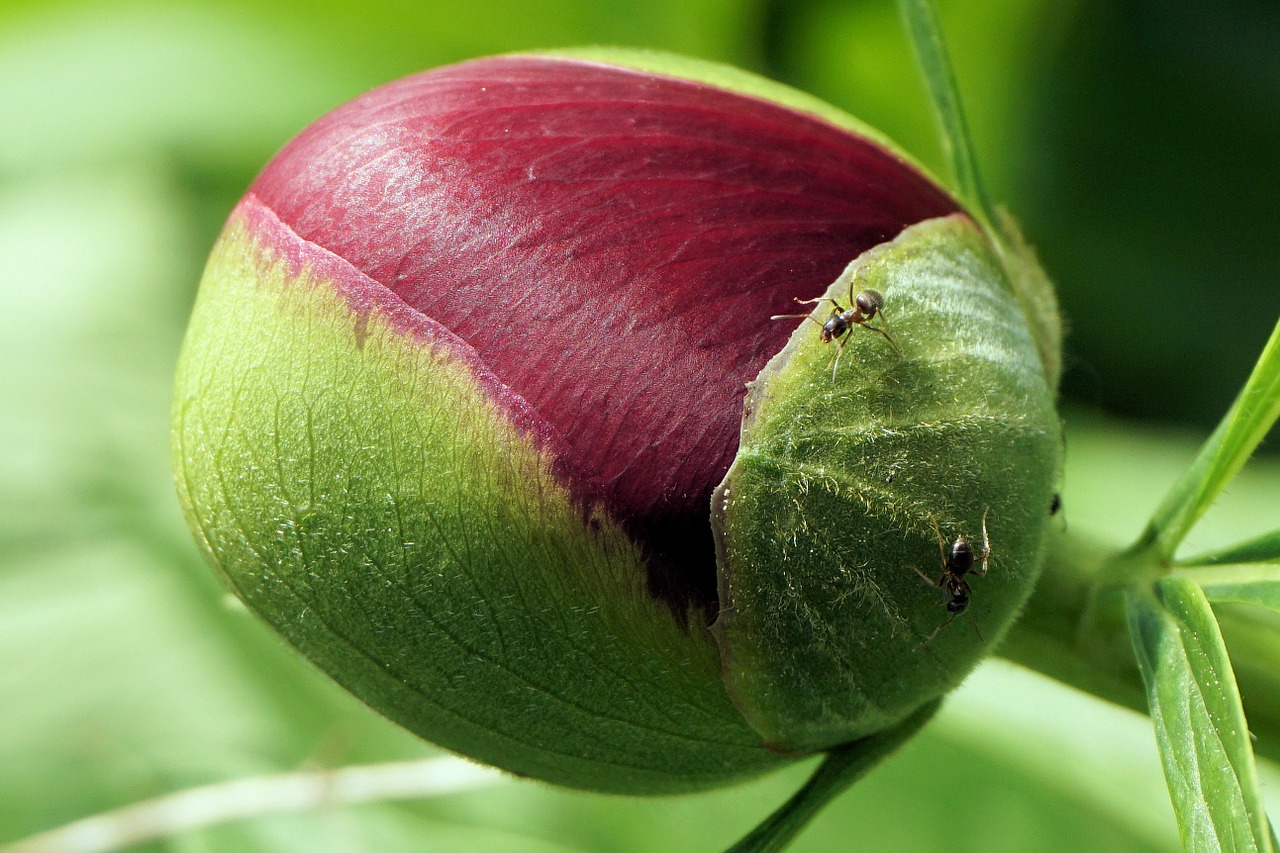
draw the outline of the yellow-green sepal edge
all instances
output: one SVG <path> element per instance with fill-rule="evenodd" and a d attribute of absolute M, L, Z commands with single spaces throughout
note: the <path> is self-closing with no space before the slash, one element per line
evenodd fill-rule
<path fill-rule="evenodd" d="M 715 643 L 702 624 L 680 624 L 666 605 L 649 599 L 640 551 L 609 518 L 576 503 L 553 474 L 552 462 L 486 393 L 463 358 L 392 325 L 379 311 L 355 310 L 331 283 L 306 266 L 294 270 L 239 217 L 234 216 L 210 257 L 178 369 L 173 441 L 180 500 L 201 548 L 234 592 L 315 664 L 378 711 L 434 743 L 512 772 L 570 786 L 625 793 L 670 793 L 726 784 L 783 762 L 746 723 L 723 689 Z"/>

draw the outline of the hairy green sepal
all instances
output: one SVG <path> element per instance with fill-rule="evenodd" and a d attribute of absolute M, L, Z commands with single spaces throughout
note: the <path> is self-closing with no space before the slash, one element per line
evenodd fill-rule
<path fill-rule="evenodd" d="M 1060 450 L 1059 422 L 1037 345 L 994 249 L 970 218 L 958 215 L 919 224 L 857 259 L 825 294 L 849 308 L 850 276 L 857 276 L 852 289 L 872 288 L 884 294 L 888 326 L 903 352 L 900 356 L 880 335 L 856 327 L 849 333 L 835 379 L 830 368 L 836 345 L 821 343 L 818 324 L 806 321 L 753 385 L 746 403 L 741 449 L 714 500 L 713 519 L 719 553 L 722 614 L 715 626 L 730 692 L 751 723 L 775 748 L 801 750 L 827 747 L 883 730 L 949 689 L 1003 636 L 1034 586 Z M 982 549 L 984 514 L 990 538 L 989 574 L 970 577 L 972 604 L 950 624 L 943 590 L 931 584 L 944 574 L 935 521 L 948 547 L 958 535 Z M 830 303 L 818 306 L 813 319 L 826 320 Z"/>
<path fill-rule="evenodd" d="M 210 260 L 183 352 L 175 406 L 175 450 L 180 496 L 190 523 L 207 555 L 237 594 L 318 666 L 374 708 L 428 740 L 519 774 L 596 790 L 641 793 L 682 791 L 726 783 L 779 764 L 731 703 L 720 682 L 717 648 L 702 624 L 683 625 L 645 593 L 645 570 L 635 546 L 606 516 L 577 507 L 552 473 L 549 461 L 475 382 L 469 368 L 445 348 L 391 327 L 377 312 L 355 311 L 333 286 L 304 269 L 296 276 L 234 218 Z"/>

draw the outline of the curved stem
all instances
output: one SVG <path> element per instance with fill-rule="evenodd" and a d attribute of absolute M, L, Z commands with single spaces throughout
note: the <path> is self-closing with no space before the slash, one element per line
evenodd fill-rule
<path fill-rule="evenodd" d="M 250 777 L 188 789 L 133 804 L 76 821 L 0 848 L 5 853 L 103 853 L 234 821 L 339 806 L 446 795 L 492 785 L 504 777 L 498 772 L 450 756 L 426 759 Z"/>
<path fill-rule="evenodd" d="M 767 853 L 783 850 L 821 809 L 886 756 L 915 734 L 936 711 L 941 702 L 935 701 L 917 711 L 893 729 L 832 750 L 803 787 L 790 799 L 748 834 L 728 849 L 725 853 Z"/>

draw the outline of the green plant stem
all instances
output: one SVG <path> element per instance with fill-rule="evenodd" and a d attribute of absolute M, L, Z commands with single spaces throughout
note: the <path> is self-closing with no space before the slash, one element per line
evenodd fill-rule
<path fill-rule="evenodd" d="M 1096 577 L 1120 554 L 1119 550 L 1076 535 L 1057 532 L 1052 534 L 1043 574 L 1025 612 L 998 651 L 1001 656 L 1104 699 L 1146 713 L 1145 692 L 1132 654 L 1121 593 L 1105 592 L 1093 603 Z M 1082 633 L 1081 626 L 1087 618 L 1090 629 Z"/>
<path fill-rule="evenodd" d="M 1023 616 L 998 651 L 1001 656 L 1101 698 L 1145 714 L 1147 709 L 1146 693 L 1132 652 L 1121 591 L 1102 588 L 1096 583 L 1100 573 L 1120 572 L 1114 568 L 1117 561 L 1130 559 L 1124 551 L 1074 534 L 1054 533 L 1042 577 Z M 1256 753 L 1280 761 L 1280 625 L 1271 613 L 1252 607 L 1227 605 L 1216 607 L 1224 638 L 1232 657 L 1251 732 L 1257 736 Z"/>
<path fill-rule="evenodd" d="M 834 798 L 845 790 L 885 757 L 913 736 L 936 711 L 941 702 L 935 701 L 920 709 L 894 728 L 832 750 L 801 789 L 753 830 L 728 849 L 725 853 L 771 853 L 784 850 L 801 830 Z"/>

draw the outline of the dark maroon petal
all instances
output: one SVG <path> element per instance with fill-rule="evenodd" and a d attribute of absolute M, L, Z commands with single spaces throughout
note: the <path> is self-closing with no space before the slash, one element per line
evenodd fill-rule
<path fill-rule="evenodd" d="M 326 115 L 288 145 L 255 182 L 252 192 L 302 238 L 328 249 L 472 346 L 501 382 L 531 405 L 576 456 L 565 469 L 588 473 L 574 488 L 588 500 L 599 500 L 648 549 L 652 591 L 681 606 L 715 600 L 709 499 L 737 450 L 743 387 L 783 345 L 796 323 L 771 321 L 769 315 L 796 311 L 792 298 L 817 296 L 855 256 L 921 220 L 955 212 L 958 204 L 929 180 L 878 145 L 801 112 L 708 85 L 582 61 L 535 56 L 480 60 L 419 74 L 378 89 Z"/>

